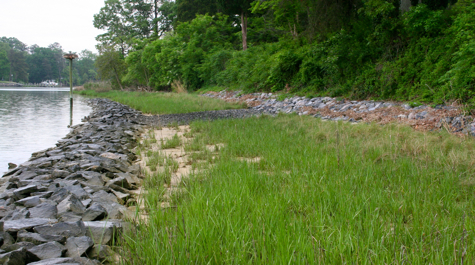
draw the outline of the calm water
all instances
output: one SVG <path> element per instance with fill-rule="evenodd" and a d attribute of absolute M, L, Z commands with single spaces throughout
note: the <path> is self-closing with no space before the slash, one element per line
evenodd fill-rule
<path fill-rule="evenodd" d="M 50 147 L 54 147 L 57 141 L 65 136 L 71 130 L 67 127 L 70 122 L 69 88 L 20 88 L 16 89 L 4 88 L 0 88 L 0 173 L 7 171 L 9 161 L 18 165 L 28 160 L 33 152 L 39 151 Z M 86 116 L 91 112 L 91 108 L 86 105 L 86 99 L 78 95 L 73 95 L 73 124 L 81 123 L 81 119 Z"/>

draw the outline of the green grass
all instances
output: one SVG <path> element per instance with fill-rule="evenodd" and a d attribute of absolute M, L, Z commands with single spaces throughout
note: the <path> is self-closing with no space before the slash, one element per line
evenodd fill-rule
<path fill-rule="evenodd" d="M 178 147 L 181 143 L 180 137 L 176 134 L 173 137 L 164 141 L 165 140 L 161 139 L 161 145 L 160 145 L 162 149 L 170 149 Z"/>
<path fill-rule="evenodd" d="M 108 98 L 117 102 L 128 105 L 135 109 L 145 113 L 156 114 L 165 114 L 184 113 L 204 111 L 228 109 L 235 109 L 246 108 L 245 104 L 235 104 L 227 103 L 222 100 L 204 97 L 201 97 L 195 94 L 184 94 L 155 92 L 126 92 L 120 91 L 100 92 L 96 92 L 92 90 L 76 91 L 80 95 L 95 97 Z M 182 103 L 186 101 L 186 105 Z"/>
<path fill-rule="evenodd" d="M 134 234 L 125 235 L 124 246 L 127 252 L 125 264 L 447 264 L 474 263 L 475 243 L 474 228 L 475 194 L 475 140 L 441 133 L 421 133 L 404 126 L 392 125 L 387 126 L 325 122 L 307 116 L 281 115 L 275 118 L 267 117 L 192 123 L 192 130 L 196 143 L 207 144 L 225 143 L 209 170 L 192 176 L 183 183 L 186 193 L 177 195 L 171 203 L 175 208 L 166 211 L 158 208 L 159 194 L 163 180 L 158 180 L 157 186 L 148 183 L 147 188 L 152 199 L 148 201 L 150 218 L 146 223 L 139 223 Z M 239 158 L 250 158 L 261 157 L 259 162 L 253 163 Z"/>

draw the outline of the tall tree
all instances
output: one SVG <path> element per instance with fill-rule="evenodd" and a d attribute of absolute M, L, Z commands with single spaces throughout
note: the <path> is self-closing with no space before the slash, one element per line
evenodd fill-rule
<path fill-rule="evenodd" d="M 47 47 L 53 51 L 53 57 L 56 64 L 57 74 L 57 81 L 58 83 L 62 82 L 62 76 L 61 74 L 65 66 L 65 60 L 63 56 L 63 52 L 64 54 L 62 47 L 59 43 L 56 42 L 52 44 Z"/>
<path fill-rule="evenodd" d="M 10 47 L 7 43 L 0 43 L 0 78 L 2 81 L 6 81 L 10 79 L 10 62 L 8 58 L 8 53 L 11 48 Z"/>
<path fill-rule="evenodd" d="M 163 35 L 165 31 L 171 30 L 172 26 L 175 21 L 175 3 L 170 0 L 106 0 L 104 5 L 98 14 L 94 15 L 94 26 L 99 29 L 103 29 L 107 32 L 97 36 L 96 39 L 100 42 L 102 46 L 113 46 L 120 49 L 124 56 L 132 46 L 135 39 L 157 38 Z"/>
<path fill-rule="evenodd" d="M 248 48 L 247 39 L 248 18 L 251 13 L 251 4 L 254 0 L 216 0 L 218 4 L 218 11 L 231 16 L 236 16 L 236 15 L 240 16 L 241 23 L 242 39 L 242 45 L 244 51 Z"/>
<path fill-rule="evenodd" d="M 99 76 L 103 80 L 111 80 L 112 83 L 115 84 L 122 90 L 123 88 L 121 80 L 125 73 L 126 67 L 124 59 L 121 52 L 117 51 L 114 47 L 110 46 L 105 46 L 107 47 L 103 47 L 99 50 L 100 54 L 95 61 L 95 65 L 98 71 Z"/>
<path fill-rule="evenodd" d="M 28 82 L 28 63 L 27 65 L 26 60 L 25 56 L 26 52 L 14 49 L 10 49 L 8 53 L 8 58 L 10 62 L 10 74 L 12 77 L 12 81 L 17 82 Z"/>
<path fill-rule="evenodd" d="M 177 16 L 177 22 L 187 22 L 192 20 L 196 18 L 196 15 L 203 15 L 207 14 L 212 15 L 216 14 L 218 11 L 218 4 L 216 0 L 176 0 Z"/>

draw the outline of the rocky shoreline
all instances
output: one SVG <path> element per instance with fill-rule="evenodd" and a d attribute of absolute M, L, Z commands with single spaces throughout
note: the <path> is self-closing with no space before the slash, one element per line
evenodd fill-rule
<path fill-rule="evenodd" d="M 0 264 L 26 264 L 38 265 L 55 264 L 101 264 L 115 255 L 110 245 L 128 225 L 126 221 L 135 217 L 136 200 L 142 180 L 140 167 L 132 150 L 137 145 L 137 140 L 144 131 L 144 126 L 164 126 L 171 123 L 185 124 L 198 119 L 210 120 L 228 118 L 240 118 L 260 114 L 255 110 L 228 110 L 155 116 L 147 116 L 124 105 L 105 99 L 91 99 L 93 112 L 83 119 L 84 123 L 73 126 L 71 132 L 57 143 L 55 147 L 33 153 L 30 160 L 4 174 L 0 181 Z"/>
<path fill-rule="evenodd" d="M 135 155 L 131 150 L 135 146 L 137 138 L 142 131 L 143 124 L 139 124 L 141 113 L 114 102 L 99 99 L 91 100 L 94 110 L 92 114 L 84 119 L 86 123 L 74 126 L 69 134 L 57 143 L 56 147 L 34 153 L 30 160 L 4 174 L 0 181 L 0 264 L 99 264 L 111 256 L 111 243 L 124 227 L 122 219 L 130 214 L 129 206 L 135 203 L 133 192 L 141 184 L 139 165 L 134 165 Z"/>
<path fill-rule="evenodd" d="M 239 91 L 223 91 L 219 92 L 209 92 L 202 95 L 204 96 L 221 99 L 231 102 L 244 102 L 253 110 L 272 115 L 280 113 L 296 113 L 299 115 L 309 115 L 326 120 L 357 122 L 376 122 L 382 124 L 393 122 L 397 122 L 409 125 L 418 130 L 437 130 L 444 129 L 451 133 L 475 136 L 475 120 L 473 116 L 465 115 L 459 106 L 453 106 L 438 105 L 433 107 L 425 105 L 416 106 L 412 106 L 406 103 L 396 102 L 388 102 L 367 100 L 363 101 L 352 101 L 328 97 L 307 98 L 303 97 L 289 97 L 281 101 L 277 99 L 277 95 L 270 93 L 263 93 L 243 94 Z"/>

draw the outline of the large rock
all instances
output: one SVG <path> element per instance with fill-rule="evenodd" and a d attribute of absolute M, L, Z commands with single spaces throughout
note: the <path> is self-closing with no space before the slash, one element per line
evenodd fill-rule
<path fill-rule="evenodd" d="M 65 254 L 67 250 L 66 247 L 57 242 L 47 242 L 49 243 L 42 244 L 29 249 L 28 251 L 32 253 L 36 256 L 41 260 L 56 258 L 60 258 L 61 257 Z"/>
<path fill-rule="evenodd" d="M 20 249 L 3 254 L 0 254 L 0 263 L 4 265 L 19 265 L 26 264 L 26 249 L 22 248 L 20 248 Z"/>
<path fill-rule="evenodd" d="M 61 214 L 65 212 L 72 212 L 77 214 L 81 214 L 85 212 L 85 208 L 81 201 L 73 194 L 72 194 L 68 196 L 62 201 L 57 205 L 58 213 L 59 214 Z"/>
<path fill-rule="evenodd" d="M 13 192 L 16 198 L 21 199 L 22 199 L 29 196 L 30 194 L 30 193 L 38 191 L 38 189 L 37 185 L 30 185 L 14 190 Z"/>
<path fill-rule="evenodd" d="M 86 236 L 82 236 L 80 237 L 71 237 L 67 239 L 66 244 L 67 251 L 66 256 L 69 257 L 79 257 L 86 253 L 94 244 L 93 240 L 90 237 Z"/>
<path fill-rule="evenodd" d="M 4 223 L 4 227 L 5 231 L 10 232 L 15 232 L 21 230 L 28 230 L 34 227 L 41 226 L 48 224 L 56 223 L 57 221 L 56 219 L 40 218 L 28 218 L 30 219 L 25 219 L 6 221 Z"/>
<path fill-rule="evenodd" d="M 17 201 L 16 203 L 20 205 L 22 205 L 28 208 L 37 206 L 38 205 L 41 203 L 40 197 L 38 196 L 31 196 Z"/>
<path fill-rule="evenodd" d="M 32 255 L 24 248 L 20 248 L 18 249 L 4 254 L 0 254 L 0 264 L 5 265 L 21 265 L 40 260 L 36 257 L 37 256 Z"/>
<path fill-rule="evenodd" d="M 33 218 L 43 218 L 56 219 L 58 211 L 56 205 L 46 202 L 29 209 L 30 217 Z"/>
<path fill-rule="evenodd" d="M 99 244 L 106 245 L 112 242 L 113 239 L 120 234 L 121 230 L 122 232 L 121 222 L 116 220 L 114 221 L 98 221 L 84 222 L 86 229 L 86 235 L 92 238 L 95 244 Z"/>
<path fill-rule="evenodd" d="M 64 236 L 56 235 L 45 235 L 23 231 L 19 231 L 17 236 L 17 240 L 23 242 L 30 242 L 36 245 L 38 245 L 54 241 L 61 243 L 63 243 L 67 240 Z"/>
<path fill-rule="evenodd" d="M 51 225 L 46 225 L 38 226 L 34 228 L 35 232 L 36 232 L 43 235 L 58 235 L 68 237 L 73 237 L 84 236 L 86 233 L 86 229 L 83 222 L 82 221 L 78 221 L 76 222 L 62 222 Z"/>
<path fill-rule="evenodd" d="M 27 265 L 51 265 L 62 264 L 66 265 L 66 264 L 70 265 L 74 264 L 76 265 L 80 265 L 82 264 L 72 258 L 51 258 L 53 259 L 48 259 L 36 262 L 30 263 Z"/>
<path fill-rule="evenodd" d="M 84 212 L 82 220 L 85 221 L 91 221 L 100 220 L 104 219 L 107 215 L 107 210 L 100 204 L 96 202 L 95 202 L 91 204 L 91 206 Z"/>

